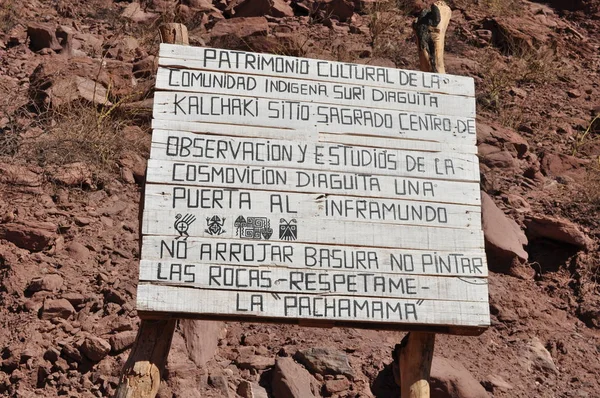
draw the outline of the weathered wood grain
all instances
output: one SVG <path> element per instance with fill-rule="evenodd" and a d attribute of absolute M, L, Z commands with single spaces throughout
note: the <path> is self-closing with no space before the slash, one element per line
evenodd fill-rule
<path fill-rule="evenodd" d="M 160 67 L 157 72 L 156 90 L 173 90 L 197 93 L 216 93 L 286 100 L 303 100 L 318 103 L 355 106 L 366 108 L 383 109 L 417 112 L 422 112 L 469 117 L 475 117 L 475 98 L 471 97 L 405 90 L 387 89 L 356 84 L 323 82 L 286 78 L 227 73 L 213 71 L 170 68 Z"/>
<path fill-rule="evenodd" d="M 184 186 L 148 184 L 145 189 L 145 209 L 158 212 L 170 211 L 183 212 L 212 212 L 222 218 L 233 219 L 244 213 L 263 214 L 274 220 L 288 218 L 344 220 L 374 223 L 431 226 L 453 228 L 481 229 L 481 216 L 480 207 L 442 203 L 369 198 L 365 199 L 358 196 L 346 196 L 292 193 L 277 193 L 257 190 L 235 191 L 202 187 L 191 190 Z"/>
<path fill-rule="evenodd" d="M 359 297 L 350 298 L 337 295 L 310 295 L 296 294 L 290 295 L 274 293 L 240 292 L 169 286 L 143 282 L 138 285 L 137 308 L 141 311 L 151 311 L 189 313 L 204 315 L 235 314 L 243 316 L 254 316 L 263 318 L 322 319 L 359 322 L 364 321 L 368 322 L 397 323 L 400 329 L 402 324 L 434 325 L 455 325 L 475 327 L 484 327 L 489 325 L 489 306 L 487 302 L 394 299 Z"/>
<path fill-rule="evenodd" d="M 244 58 L 248 54 L 256 58 L 258 54 L 219 49 L 190 47 L 161 44 L 159 55 L 159 65 L 162 66 L 244 73 L 268 76 L 289 77 L 293 75 L 297 78 L 342 83 L 352 82 L 377 87 L 383 87 L 410 90 L 427 90 L 433 92 L 474 97 L 475 93 L 473 79 L 465 76 L 434 74 L 410 70 L 404 70 L 367 65 L 353 64 L 331 61 L 266 54 L 259 54 L 263 59 L 270 60 L 280 59 L 284 62 L 301 62 L 308 66 L 307 73 L 294 73 L 273 71 L 268 68 L 256 69 L 246 63 Z M 351 78 L 349 73 L 351 69 L 364 75 L 367 70 L 384 77 L 378 81 Z M 225 57 L 229 58 L 230 62 L 221 62 Z M 234 62 L 238 59 L 243 62 Z"/>
<path fill-rule="evenodd" d="M 247 240 L 219 238 L 218 239 L 193 237 L 183 240 L 172 236 L 146 235 L 143 240 L 142 260 L 201 263 L 206 264 L 227 264 L 249 266 L 278 266 L 292 269 L 344 271 L 361 272 L 380 272 L 390 274 L 425 275 L 459 277 L 488 277 L 487 261 L 484 250 L 454 251 L 403 249 L 400 241 L 397 248 L 390 249 L 382 248 L 370 248 L 359 246 L 343 246 L 319 244 L 307 244 L 295 242 L 256 242 Z"/>

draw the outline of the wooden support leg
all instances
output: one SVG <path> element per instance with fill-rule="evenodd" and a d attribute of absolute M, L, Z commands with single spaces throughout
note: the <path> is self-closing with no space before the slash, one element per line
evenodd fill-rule
<path fill-rule="evenodd" d="M 401 398 L 430 398 L 429 378 L 434 349 L 435 337 L 435 333 L 411 332 L 405 336 L 400 344 L 396 345 L 393 355 L 394 359 L 394 376 L 401 389 Z"/>
<path fill-rule="evenodd" d="M 162 373 L 165 367 L 176 323 L 175 319 L 169 320 L 141 320 L 140 328 L 134 345 L 124 368 L 115 398 L 155 398 L 160 385 Z"/>

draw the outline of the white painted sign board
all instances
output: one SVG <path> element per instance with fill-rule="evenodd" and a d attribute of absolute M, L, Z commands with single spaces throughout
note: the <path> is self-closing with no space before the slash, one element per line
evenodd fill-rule
<path fill-rule="evenodd" d="M 474 83 L 470 78 L 372 66 L 207 48 L 161 44 L 156 87 L 151 155 L 148 164 L 142 231 L 143 239 L 137 301 L 140 315 L 260 321 L 477 334 L 489 325 L 487 269 L 481 225 L 478 158 L 476 154 Z"/>

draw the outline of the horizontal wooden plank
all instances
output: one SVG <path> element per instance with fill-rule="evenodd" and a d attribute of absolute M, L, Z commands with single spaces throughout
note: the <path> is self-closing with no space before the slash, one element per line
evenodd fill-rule
<path fill-rule="evenodd" d="M 279 242 L 269 242 L 219 238 L 200 238 L 176 239 L 172 236 L 159 236 L 147 235 L 142 238 L 143 243 L 141 255 L 142 260 L 157 260 L 187 262 L 209 264 L 229 264 L 245 266 L 276 266 L 304 270 L 340 270 L 356 272 L 384 272 L 390 274 L 429 275 L 439 275 L 451 277 L 488 277 L 488 272 L 486 255 L 483 249 L 466 251 L 431 251 L 402 249 L 368 248 L 356 246 L 338 246 L 319 244 L 305 244 L 291 241 Z M 402 247 L 402 242 L 398 241 L 398 246 Z"/>
<path fill-rule="evenodd" d="M 457 301 L 367 298 L 357 297 L 351 298 L 335 295 L 311 295 L 246 292 L 240 292 L 159 285 L 155 283 L 139 283 L 137 295 L 137 310 L 212 315 L 225 315 L 236 314 L 242 316 L 252 316 L 263 319 L 274 318 L 287 318 L 362 322 L 431 325 L 452 325 L 470 327 L 486 327 L 490 325 L 489 306 L 487 302 L 471 302 Z"/>
<path fill-rule="evenodd" d="M 159 65 L 195 69 L 202 69 L 226 72 L 234 72 L 268 76 L 291 77 L 311 80 L 344 83 L 352 82 L 371 86 L 392 88 L 408 90 L 425 90 L 431 92 L 470 96 L 475 96 L 474 80 L 468 77 L 445 74 L 437 74 L 415 71 L 340 62 L 266 54 L 261 54 L 204 47 L 195 47 L 172 45 L 163 43 L 160 47 L 159 56 Z"/>
<path fill-rule="evenodd" d="M 407 199 L 473 205 L 481 204 L 479 182 L 464 182 L 430 179 L 367 175 L 363 174 L 292 169 L 197 164 L 184 162 L 172 162 L 149 159 L 147 169 L 147 182 L 179 185 L 247 189 L 258 189 L 282 192 L 296 192 L 374 197 L 396 199 Z"/>
<path fill-rule="evenodd" d="M 142 224 L 142 234 L 180 236 L 181 226 L 185 227 L 182 238 L 188 236 L 225 239 L 239 238 L 253 241 L 268 242 L 284 242 L 290 240 L 306 243 L 316 243 L 361 246 L 430 250 L 463 251 L 483 248 L 483 234 L 480 230 L 426 227 L 406 225 L 355 222 L 342 220 L 296 219 L 289 217 L 285 219 L 272 219 L 268 213 L 242 212 L 234 219 L 226 219 L 217 233 L 207 228 L 206 219 L 211 219 L 216 215 L 214 211 L 208 210 L 180 213 L 176 211 L 158 211 L 145 209 Z M 293 230 L 296 239 L 290 238 L 289 229 Z"/>
<path fill-rule="evenodd" d="M 476 140 L 475 118 L 435 114 L 386 110 L 376 110 L 359 107 L 319 104 L 307 102 L 233 96 L 216 93 L 212 94 L 163 91 L 155 93 L 154 100 L 153 115 L 155 119 L 173 120 L 284 128 L 293 128 L 303 130 L 321 129 L 321 126 L 328 126 L 332 133 L 356 133 L 384 137 L 416 139 L 443 142 L 461 142 L 467 144 L 474 144 Z"/>
<path fill-rule="evenodd" d="M 355 106 L 369 108 L 431 113 L 469 117 L 475 117 L 475 98 L 471 97 L 385 88 L 346 83 L 335 83 L 265 76 L 186 69 L 168 68 L 160 67 L 157 72 L 156 83 L 156 90 L 173 90 L 197 93 L 215 93 L 286 100 L 300 100 L 318 103 Z"/>
<path fill-rule="evenodd" d="M 326 126 L 320 126 L 311 130 L 282 129 L 271 127 L 242 126 L 229 124 L 194 122 L 152 119 L 152 125 L 154 129 L 200 133 L 208 135 L 219 135 L 237 137 L 294 140 L 301 140 L 326 142 L 369 147 L 376 147 L 403 150 L 412 150 L 432 152 L 450 151 L 460 153 L 477 154 L 477 148 L 475 144 L 464 144 L 455 142 L 449 143 L 407 139 L 400 137 L 378 137 L 371 135 L 364 135 L 349 133 L 342 134 L 328 132 L 334 130 Z"/>
<path fill-rule="evenodd" d="M 270 191 L 250 190 L 229 190 L 203 187 L 190 189 L 184 186 L 153 184 L 147 184 L 145 188 L 145 209 L 159 212 L 168 211 L 185 212 L 210 211 L 222 218 L 235 219 L 242 213 L 265 214 L 275 221 L 283 218 L 344 220 L 373 223 L 431 226 L 457 228 L 481 229 L 481 215 L 479 207 L 473 206 L 401 200 L 396 200 L 315 194 L 289 193 L 279 193 Z"/>
<path fill-rule="evenodd" d="M 393 298 L 488 302 L 488 283 L 486 278 L 429 276 L 389 274 L 378 272 L 363 272 L 359 273 L 337 270 L 300 270 L 271 266 L 249 267 L 230 265 L 213 265 L 176 261 L 156 261 L 142 260 L 140 264 L 139 280 L 145 282 L 156 282 L 187 287 L 192 286 L 197 288 L 242 291 L 250 291 L 287 294 L 315 294 L 326 295 L 333 294 L 352 297 L 357 296 L 380 298 Z"/>
<path fill-rule="evenodd" d="M 325 143 L 332 143 L 355 146 L 359 146 L 377 148 L 385 148 L 401 150 L 430 152 L 434 153 L 446 151 L 454 153 L 477 154 L 477 146 L 473 145 L 468 145 L 456 143 L 444 143 L 429 141 L 411 140 L 399 138 L 386 138 L 361 135 L 342 134 L 318 133 L 318 141 Z"/>
<path fill-rule="evenodd" d="M 156 160 L 250 166 L 296 168 L 314 170 L 353 172 L 362 174 L 400 176 L 468 181 L 479 181 L 479 161 L 477 155 L 452 153 L 446 151 L 433 153 L 429 152 L 403 151 L 392 149 L 385 149 L 301 141 L 270 140 L 258 138 L 217 137 L 178 131 L 154 130 L 152 136 L 151 158 Z"/>
<path fill-rule="evenodd" d="M 253 138 L 278 139 L 315 141 L 319 138 L 316 129 L 308 130 L 300 130 L 291 128 L 283 129 L 272 127 L 243 126 L 230 124 L 214 123 L 192 122 L 152 119 L 152 125 L 153 129 L 169 130 L 176 131 L 195 132 L 210 135 L 220 135 L 236 137 Z"/>

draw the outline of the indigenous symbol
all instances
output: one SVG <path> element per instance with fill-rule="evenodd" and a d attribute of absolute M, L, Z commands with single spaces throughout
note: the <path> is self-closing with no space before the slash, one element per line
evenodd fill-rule
<path fill-rule="evenodd" d="M 268 240 L 272 235 L 273 231 L 270 225 L 270 220 L 265 217 L 248 217 L 247 219 L 242 216 L 239 216 L 234 223 L 236 229 L 236 235 L 241 238 L 258 240 L 263 239 Z"/>
<path fill-rule="evenodd" d="M 216 215 L 211 218 L 207 217 L 206 220 L 208 228 L 204 231 L 210 235 L 220 235 L 225 233 L 226 232 L 223 228 L 225 220 L 224 216 L 223 218 L 222 218 Z"/>
<path fill-rule="evenodd" d="M 281 218 L 280 220 L 279 233 L 279 238 L 283 240 L 288 240 L 288 241 L 297 239 L 297 219 L 291 219 L 288 223 L 285 219 Z"/>
<path fill-rule="evenodd" d="M 189 237 L 188 231 L 190 226 L 197 218 L 191 214 L 187 214 L 183 217 L 182 214 L 177 214 L 175 217 L 175 221 L 174 226 L 175 230 L 180 234 L 176 239 L 178 239 L 185 235 L 184 241 Z"/>

